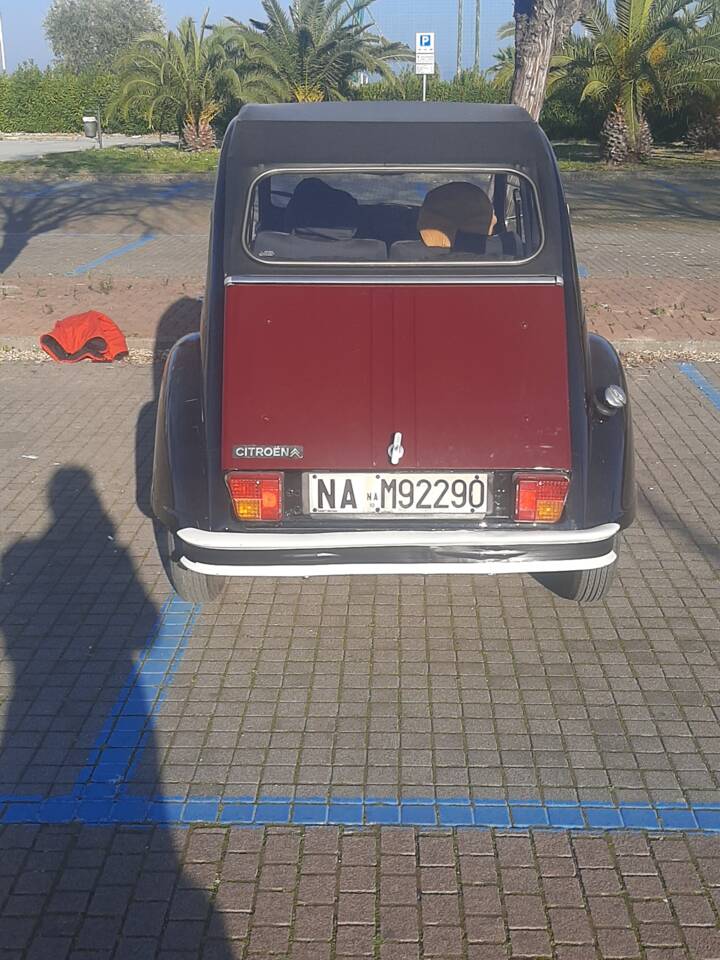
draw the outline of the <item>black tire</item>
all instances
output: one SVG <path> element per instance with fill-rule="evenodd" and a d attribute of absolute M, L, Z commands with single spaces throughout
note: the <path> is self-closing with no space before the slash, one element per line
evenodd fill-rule
<path fill-rule="evenodd" d="M 155 526 L 155 536 L 161 561 L 167 577 L 172 587 L 182 600 L 195 604 L 210 602 L 218 598 L 225 588 L 227 579 L 223 577 L 206 575 L 188 569 L 173 558 L 174 546 L 174 537 L 168 529 L 156 521 Z"/>
<path fill-rule="evenodd" d="M 591 603 L 603 600 L 608 593 L 614 581 L 616 561 L 608 565 L 600 568 L 587 570 L 560 572 L 536 575 L 536 579 L 544 586 L 560 597 L 582 603 Z"/>

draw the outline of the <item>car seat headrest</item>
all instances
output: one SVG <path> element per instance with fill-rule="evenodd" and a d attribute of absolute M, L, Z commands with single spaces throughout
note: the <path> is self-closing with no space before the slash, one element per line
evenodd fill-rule
<path fill-rule="evenodd" d="M 287 232 L 305 232 L 332 231 L 333 238 L 338 238 L 338 233 L 351 238 L 357 231 L 359 218 L 357 201 L 348 192 L 331 187 L 320 178 L 310 177 L 302 180 L 295 189 L 286 209 L 285 218 L 285 228 Z"/>
<path fill-rule="evenodd" d="M 497 221 L 491 201 L 483 189 L 475 184 L 460 181 L 444 184 L 428 192 L 423 202 L 418 218 L 418 232 L 427 247 L 453 248 L 458 232 L 488 236 Z"/>

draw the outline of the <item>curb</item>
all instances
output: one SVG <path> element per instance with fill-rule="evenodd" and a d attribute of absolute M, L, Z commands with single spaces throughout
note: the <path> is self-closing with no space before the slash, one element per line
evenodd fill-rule
<path fill-rule="evenodd" d="M 671 359 L 690 359 L 713 362 L 720 362 L 720 340 L 673 341 L 636 339 L 612 341 L 619 354 L 631 362 L 642 363 Z M 0 360 L 35 360 L 48 359 L 38 345 L 38 338 L 34 336 L 0 336 Z M 147 363 L 154 359 L 163 359 L 173 344 L 172 340 L 157 342 L 154 338 L 128 337 L 127 341 L 130 352 L 130 360 Z"/>
<path fill-rule="evenodd" d="M 666 354 L 681 354 L 691 356 L 710 354 L 720 357 L 720 340 L 675 340 L 625 339 L 623 340 L 611 340 L 617 352 L 624 355 L 631 354 L 659 353 Z"/>
<path fill-rule="evenodd" d="M 38 337 L 30 336 L 0 336 L 0 362 L 9 361 L 52 362 L 50 357 L 42 351 L 38 344 Z M 150 363 L 156 360 L 163 360 L 172 345 L 172 341 L 157 344 L 154 338 L 127 338 L 129 353 L 128 361 L 138 363 Z M 112 366 L 112 364 L 97 364 L 102 367 Z"/>

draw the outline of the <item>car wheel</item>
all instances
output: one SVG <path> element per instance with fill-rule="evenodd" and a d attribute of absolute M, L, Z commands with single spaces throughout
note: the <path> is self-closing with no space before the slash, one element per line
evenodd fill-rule
<path fill-rule="evenodd" d="M 196 604 L 200 604 L 218 599 L 228 581 L 223 577 L 206 575 L 188 569 L 173 558 L 174 538 L 170 531 L 160 523 L 155 522 L 155 536 L 161 561 L 167 577 L 175 591 L 182 600 Z"/>
<path fill-rule="evenodd" d="M 614 581 L 617 560 L 604 567 L 587 570 L 560 572 L 536 575 L 536 579 L 544 586 L 560 597 L 582 603 L 590 603 L 600 601 L 606 597 Z"/>

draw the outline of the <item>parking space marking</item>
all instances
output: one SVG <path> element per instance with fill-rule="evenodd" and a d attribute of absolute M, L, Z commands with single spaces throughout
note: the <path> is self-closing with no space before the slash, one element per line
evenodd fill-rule
<path fill-rule="evenodd" d="M 712 385 L 700 372 L 692 363 L 687 362 L 679 363 L 679 368 L 710 401 L 720 411 L 720 390 Z"/>
<path fill-rule="evenodd" d="M 14 190 L 6 181 L 2 183 L 2 191 L 10 200 L 21 199 L 37 199 L 54 194 L 61 191 L 72 190 L 78 189 L 81 185 L 78 181 L 73 181 L 56 184 L 50 184 L 35 190 L 25 190 L 27 189 Z"/>
<path fill-rule="evenodd" d="M 70 276 L 78 276 L 87 273 L 91 270 L 108 261 L 124 255 L 137 249 L 142 247 L 156 239 L 155 234 L 146 234 L 114 249 L 89 262 L 79 265 L 65 275 Z"/>
<path fill-rule="evenodd" d="M 77 821 L 91 824 L 112 822 L 117 823 L 148 822 L 151 806 L 155 822 L 164 822 L 162 811 L 149 800 L 128 795 L 127 788 L 131 780 L 133 766 L 152 732 L 153 725 L 191 634 L 199 608 L 174 596 L 166 602 L 144 649 L 121 690 L 99 734 L 75 785 L 69 794 L 52 797 L 8 796 L 0 797 L 0 822 L 32 822 L 49 823 Z"/>
<path fill-rule="evenodd" d="M 397 799 L 376 794 L 334 797 L 331 784 L 325 796 L 214 795 L 188 797 L 190 784 L 179 779 L 181 796 L 159 795 L 151 788 L 142 796 L 135 779 L 144 749 L 151 746 L 165 698 L 190 643 L 200 608 L 172 597 L 162 607 L 160 615 L 104 722 L 75 784 L 68 792 L 53 796 L 8 794 L 0 797 L 0 823 L 166 824 L 181 825 L 200 823 L 249 827 L 322 825 L 353 826 L 399 825 L 427 828 L 463 827 L 525 831 L 529 828 L 551 830 L 646 830 L 654 833 L 695 832 L 720 835 L 720 797 L 717 802 L 655 801 L 569 800 L 552 800 L 538 795 L 521 798 L 437 799 L 431 777 L 418 789 L 427 795 Z M 677 368 L 720 411 L 720 391 L 693 363 L 680 363 Z"/>
<path fill-rule="evenodd" d="M 85 767 L 78 780 L 78 785 L 83 784 L 85 799 L 112 800 L 118 786 L 128 783 L 147 737 L 152 734 L 153 720 L 158 713 L 188 642 L 199 608 L 173 597 L 164 607 L 156 629 L 150 642 L 133 668 L 112 709 L 98 737 Z"/>
<path fill-rule="evenodd" d="M 273 825 L 323 825 L 354 826 L 395 825 L 434 828 L 468 827 L 525 831 L 530 828 L 553 830 L 630 830 L 720 832 L 720 803 L 655 803 L 570 802 L 534 799 L 488 800 L 410 798 L 400 801 L 379 797 L 336 798 L 230 797 L 140 797 L 129 791 L 133 774 L 178 666 L 189 643 L 200 608 L 172 597 L 164 606 L 149 641 L 123 687 L 100 732 L 77 783 L 69 794 L 53 797 L 0 797 L 0 823 L 166 824 L 175 825 L 199 823 L 261 827 Z"/>

